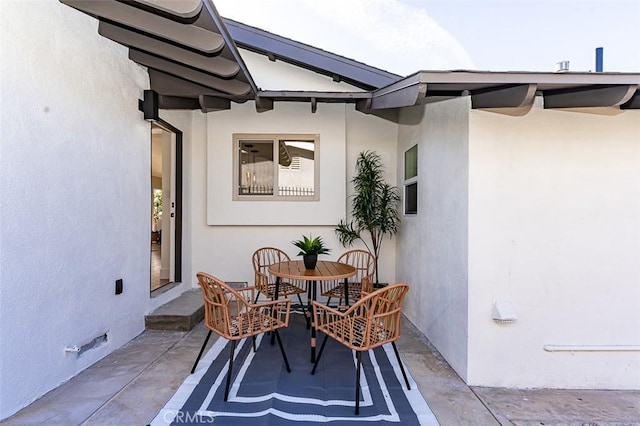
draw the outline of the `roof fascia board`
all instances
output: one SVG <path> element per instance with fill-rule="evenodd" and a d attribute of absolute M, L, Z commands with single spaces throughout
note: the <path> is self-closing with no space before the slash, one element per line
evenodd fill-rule
<path fill-rule="evenodd" d="M 576 86 L 571 90 L 564 90 L 553 92 L 547 89 L 550 101 L 545 103 L 546 108 L 563 108 L 583 106 L 609 106 L 628 105 L 632 108 L 635 103 L 630 103 L 640 82 L 640 74 L 632 73 L 546 73 L 524 72 L 485 72 L 463 71 L 426 71 L 419 72 L 373 92 L 371 103 L 361 104 L 360 108 L 375 110 L 377 109 L 407 107 L 428 102 L 431 96 L 454 95 L 456 91 L 462 96 L 466 91 L 457 90 L 446 94 L 442 89 L 442 85 L 468 85 L 489 84 L 496 87 L 472 93 L 476 99 L 475 108 L 518 108 L 530 104 L 535 97 L 536 91 L 542 85 L 553 85 Z M 427 91 L 430 84 L 439 84 L 439 91 Z"/>
<path fill-rule="evenodd" d="M 371 89 L 383 87 L 401 79 L 398 75 L 338 55 L 253 27 L 228 19 L 223 19 L 234 39 L 240 46 L 266 55 L 273 59 L 277 58 L 290 63 L 317 71 L 329 76 L 340 76 L 342 80 L 366 89 Z"/>
<path fill-rule="evenodd" d="M 601 84 L 640 84 L 640 74 L 636 73 L 579 73 L 575 72 L 557 73 L 529 72 L 497 72 L 475 71 L 423 71 L 419 73 L 427 83 L 472 83 L 489 84 L 493 83 L 498 84 L 530 84 L 535 83 L 539 85 L 546 84 L 573 84 L 578 85 Z"/>
<path fill-rule="evenodd" d="M 370 99 L 372 96 L 370 92 L 331 92 L 309 91 L 259 91 L 260 96 L 270 98 L 292 98 L 309 99 L 311 98 L 322 99 L 347 100 Z"/>
<path fill-rule="evenodd" d="M 416 73 L 401 80 L 378 90 L 374 91 L 372 96 L 371 103 L 364 108 L 373 110 L 380 109 L 393 108 L 418 105 L 425 97 L 427 92 L 427 82 L 422 73 Z"/>
<path fill-rule="evenodd" d="M 246 77 L 252 92 L 257 95 L 258 89 L 241 56 L 236 45 L 220 15 L 218 13 L 214 5 L 212 0 L 203 0 L 203 5 L 207 10 L 219 30 L 221 35 L 231 54 L 239 66 L 242 72 Z"/>

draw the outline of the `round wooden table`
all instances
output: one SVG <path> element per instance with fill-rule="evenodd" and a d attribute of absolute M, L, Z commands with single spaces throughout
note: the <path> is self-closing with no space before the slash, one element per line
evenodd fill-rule
<path fill-rule="evenodd" d="M 350 265 L 332 261 L 318 261 L 315 269 L 306 269 L 303 261 L 288 261 L 286 262 L 276 263 L 269 266 L 269 273 L 276 277 L 275 297 L 277 298 L 279 293 L 279 283 L 281 278 L 285 278 L 296 280 L 310 281 L 311 286 L 309 287 L 307 309 L 307 315 L 310 320 L 311 332 L 311 362 L 315 362 L 316 336 L 316 332 L 313 322 L 313 316 L 311 313 L 311 308 L 312 300 L 316 300 L 317 296 L 317 281 L 327 281 L 344 279 L 345 293 L 345 305 L 349 305 L 348 294 L 348 278 L 356 274 L 356 268 Z"/>

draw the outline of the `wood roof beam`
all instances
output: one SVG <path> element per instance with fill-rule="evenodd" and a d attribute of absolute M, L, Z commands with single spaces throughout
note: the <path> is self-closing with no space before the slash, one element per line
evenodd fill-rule
<path fill-rule="evenodd" d="M 156 10 L 162 13 L 170 16 L 183 22 L 190 22 L 197 18 L 202 8 L 202 4 L 201 0 L 132 0 L 128 0 L 132 3 L 137 4 L 142 8 L 146 8 Z"/>
<path fill-rule="evenodd" d="M 225 78 L 229 78 L 237 75 L 240 69 L 236 63 L 230 60 L 217 56 L 212 57 L 199 54 L 195 52 L 181 48 L 177 46 L 107 22 L 101 21 L 98 28 L 98 33 L 103 36 L 123 45 L 159 56 L 181 63 L 188 64 L 193 67 L 219 76 Z"/>
<path fill-rule="evenodd" d="M 210 88 L 191 82 L 182 79 L 155 69 L 149 69 L 148 71 L 151 89 L 168 96 L 186 97 L 191 98 L 196 98 L 203 93 L 212 93 L 217 91 Z"/>
<path fill-rule="evenodd" d="M 230 109 L 230 100 L 209 95 L 199 95 L 199 102 L 202 112 L 205 113 Z"/>
<path fill-rule="evenodd" d="M 621 109 L 640 109 L 640 91 L 636 91 L 632 98 L 625 103 L 620 106 Z"/>
<path fill-rule="evenodd" d="M 255 100 L 255 104 L 256 110 L 258 113 L 265 112 L 273 110 L 274 104 L 273 99 L 270 99 L 262 97 L 256 96 Z"/>
<path fill-rule="evenodd" d="M 130 49 L 129 54 L 129 58 L 134 61 L 149 68 L 157 69 L 161 71 L 204 86 L 235 96 L 240 96 L 247 95 L 251 90 L 250 84 L 237 80 L 225 80 L 220 78 L 161 58 L 135 49 Z"/>
<path fill-rule="evenodd" d="M 159 95 L 159 109 L 170 110 L 193 110 L 200 109 L 200 104 L 197 99 L 184 97 Z"/>
<path fill-rule="evenodd" d="M 636 92 L 638 85 L 634 84 L 628 84 L 626 85 L 609 85 L 581 87 L 576 89 L 548 90 L 543 93 L 545 109 L 556 108 L 606 107 L 618 106 L 624 104 L 632 98 Z"/>
<path fill-rule="evenodd" d="M 179 23 L 118 1 L 69 0 L 60 0 L 62 3 L 102 20 L 113 22 L 132 28 L 158 38 L 165 39 L 191 48 L 208 55 L 217 54 L 225 45 L 222 35 L 193 25 Z"/>
<path fill-rule="evenodd" d="M 471 93 L 472 109 L 491 108 L 519 108 L 532 106 L 534 101 L 537 87 L 536 83 L 503 87 L 505 86 L 500 86 Z"/>

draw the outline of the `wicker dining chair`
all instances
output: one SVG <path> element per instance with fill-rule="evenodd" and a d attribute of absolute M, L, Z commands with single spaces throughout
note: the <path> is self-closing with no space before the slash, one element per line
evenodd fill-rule
<path fill-rule="evenodd" d="M 311 374 L 314 375 L 329 336 L 349 348 L 355 351 L 357 360 L 356 371 L 355 414 L 359 415 L 361 353 L 388 343 L 392 344 L 401 371 L 408 389 L 411 389 L 404 367 L 399 355 L 395 342 L 401 336 L 401 313 L 403 302 L 409 287 L 407 283 L 398 283 L 375 291 L 364 296 L 347 310 L 343 312 L 318 302 L 313 301 L 313 310 L 315 329 L 325 334 Z"/>
<path fill-rule="evenodd" d="M 210 337 L 212 332 L 232 342 L 231 346 L 224 398 L 227 401 L 233 365 L 236 342 L 247 337 L 253 337 L 253 349 L 255 353 L 255 336 L 267 332 L 272 331 L 276 336 L 287 371 L 291 371 L 288 360 L 277 329 L 288 326 L 291 299 L 283 299 L 258 303 L 251 303 L 255 289 L 251 287 L 235 289 L 213 276 L 199 271 L 197 277 L 204 299 L 204 324 L 209 331 L 191 371 L 194 372 Z M 244 297 L 247 292 L 250 297 Z"/>
<path fill-rule="evenodd" d="M 373 290 L 373 282 L 375 271 L 375 258 L 369 251 L 358 249 L 353 249 L 344 253 L 338 258 L 338 262 L 348 264 L 356 268 L 356 274 L 348 279 L 349 301 L 356 301 L 362 297 L 362 292 L 369 293 Z M 342 279 L 337 281 L 329 281 L 321 282 L 321 295 L 328 298 L 326 304 L 328 305 L 332 298 L 339 298 L 339 306 L 345 298 L 344 283 Z"/>
<path fill-rule="evenodd" d="M 271 247 L 261 247 L 253 253 L 252 259 L 255 275 L 255 287 L 257 291 L 254 302 L 256 303 L 260 292 L 268 299 L 275 299 L 276 278 L 269 273 L 268 269 L 270 265 L 291 260 L 289 256 L 283 251 L 277 248 Z M 298 298 L 301 306 L 303 304 L 300 294 L 307 292 L 307 289 L 288 280 L 281 279 L 279 285 L 278 297 L 286 297 L 295 294 Z"/>

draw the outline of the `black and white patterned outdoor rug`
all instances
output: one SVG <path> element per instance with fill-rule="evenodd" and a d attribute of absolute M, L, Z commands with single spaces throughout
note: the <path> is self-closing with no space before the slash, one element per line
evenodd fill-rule
<path fill-rule="evenodd" d="M 310 361 L 310 330 L 306 329 L 303 315 L 292 314 L 288 329 L 279 329 L 292 371 L 287 372 L 277 343 L 271 346 L 269 336 L 259 336 L 257 353 L 252 352 L 251 338 L 237 343 L 231 386 L 228 401 L 223 401 L 229 354 L 229 344 L 224 338 L 218 339 L 200 362 L 195 373 L 187 377 L 174 395 L 151 422 L 151 426 L 170 425 L 310 425 L 329 422 L 333 425 L 352 425 L 378 423 L 397 423 L 403 425 L 438 425 L 437 421 L 407 370 L 411 390 L 407 390 L 391 344 L 362 355 L 360 414 L 356 417 L 354 409 L 356 357 L 354 353 L 329 337 L 315 376 L 310 374 L 313 365 Z M 319 333 L 318 345 L 324 336 Z"/>

